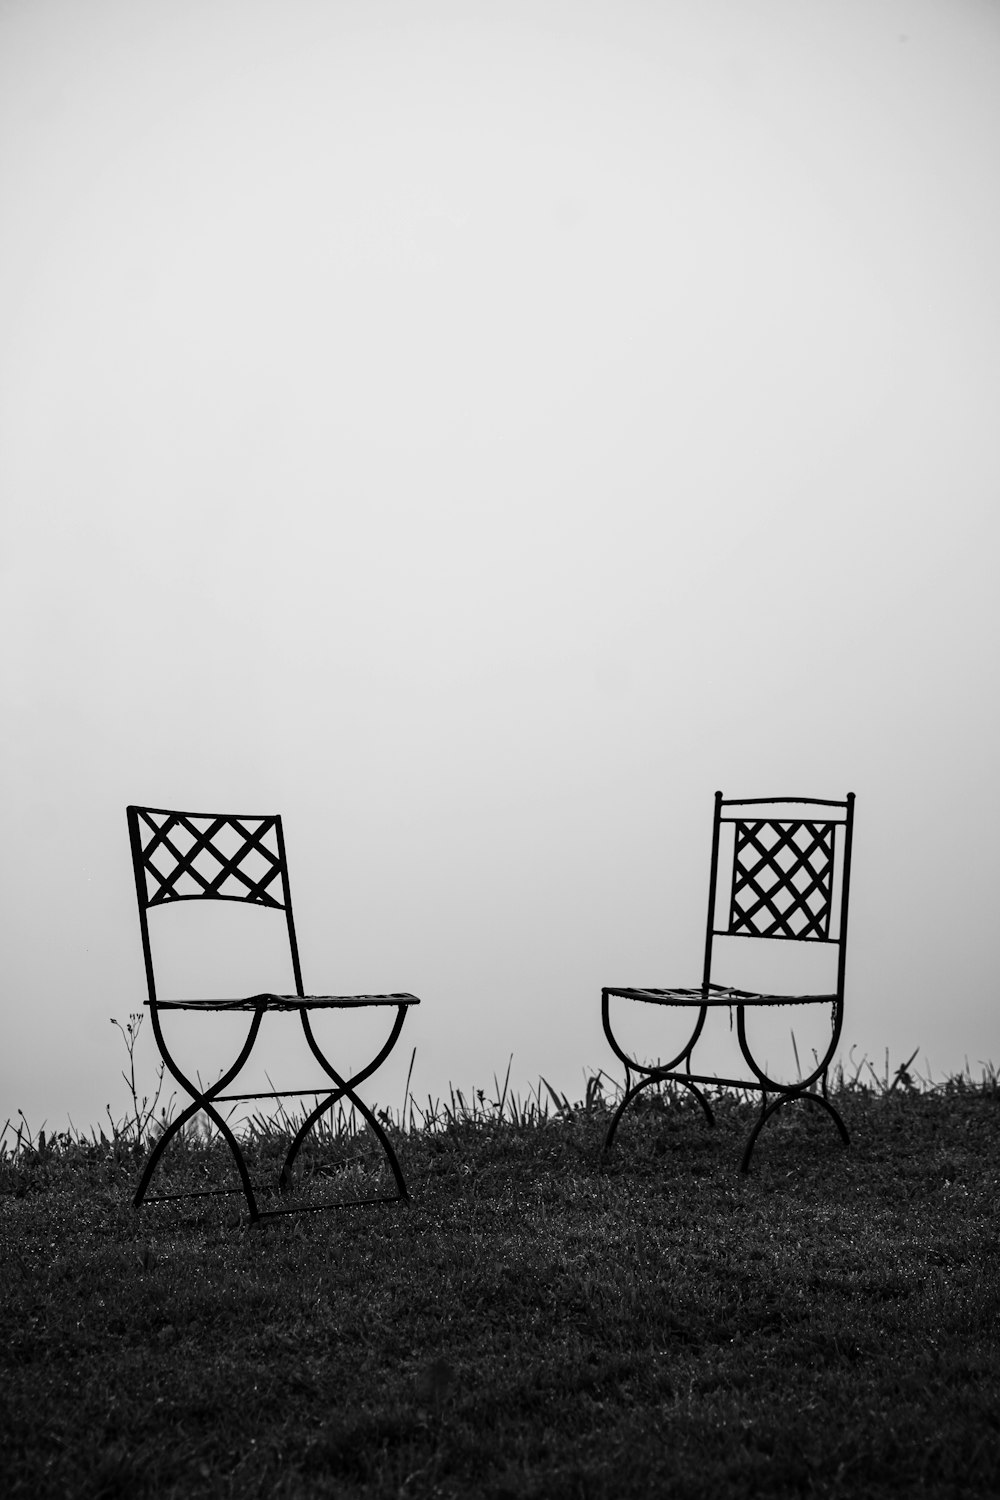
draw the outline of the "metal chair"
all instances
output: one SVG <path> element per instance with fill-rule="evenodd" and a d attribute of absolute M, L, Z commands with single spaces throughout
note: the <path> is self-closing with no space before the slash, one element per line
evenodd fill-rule
<path fill-rule="evenodd" d="M 383 1063 L 398 1040 L 408 1008 L 420 1002 L 410 993 L 375 995 L 306 995 L 303 987 L 290 894 L 281 816 L 199 814 L 129 805 L 127 815 L 153 1034 L 166 1067 L 192 1100 L 163 1131 L 150 1155 L 133 1199 L 135 1209 L 148 1202 L 243 1191 L 251 1220 L 304 1211 L 301 1206 L 259 1209 L 241 1145 L 217 1106 L 229 1102 L 309 1096 L 318 1097 L 289 1146 L 277 1184 L 283 1196 L 288 1191 L 293 1163 L 310 1130 L 337 1101 L 346 1098 L 362 1116 L 384 1152 L 398 1191 L 394 1196 L 350 1200 L 354 1203 L 393 1202 L 409 1196 L 394 1148 L 376 1116 L 355 1091 Z M 261 993 L 234 999 L 160 999 L 156 991 L 147 911 L 175 901 L 207 900 L 245 903 L 284 911 L 295 989 L 293 994 Z M 298 1012 L 308 1047 L 332 1083 L 332 1088 L 243 1093 L 224 1092 L 248 1062 L 266 1012 Z M 252 1019 L 237 1061 L 211 1087 L 203 1087 L 184 1076 L 164 1038 L 161 1017 L 167 1011 L 251 1013 Z M 146 1198 L 148 1186 L 168 1144 L 200 1110 L 206 1114 L 230 1147 L 242 1188 L 201 1190 Z M 371 1006 L 394 1008 L 395 1016 L 389 1037 L 372 1062 L 345 1079 L 323 1054 L 310 1023 L 310 1011 Z M 347 1206 L 338 1202 L 306 1205 L 309 1209 Z"/>
<path fill-rule="evenodd" d="M 606 1038 L 626 1069 L 626 1090 L 608 1129 L 603 1150 L 610 1148 L 623 1113 L 644 1089 L 664 1081 L 682 1086 L 697 1098 L 711 1126 L 715 1117 L 703 1090 L 706 1085 L 761 1092 L 761 1111 L 747 1141 L 739 1170 L 747 1172 L 753 1150 L 764 1125 L 785 1105 L 800 1100 L 819 1106 L 832 1118 L 845 1145 L 850 1139 L 842 1118 L 828 1098 L 828 1071 L 842 1031 L 854 798 L 853 792 L 842 801 L 803 797 L 726 799 L 717 791 L 715 800 L 704 967 L 702 985 L 689 988 L 628 988 L 609 986 L 602 989 L 602 1018 Z M 714 945 L 719 937 L 831 945 L 838 949 L 835 992 L 820 994 L 777 994 L 712 983 Z M 752 1054 L 746 1031 L 747 1011 L 760 1006 L 831 1006 L 830 1043 L 808 1076 L 793 1084 L 770 1078 Z M 611 1031 L 610 1002 L 614 996 L 657 1006 L 688 1007 L 696 1012 L 693 1029 L 684 1047 L 667 1063 L 645 1064 L 628 1055 Z M 691 1057 L 711 1009 L 734 1007 L 740 1051 L 753 1076 L 733 1079 L 694 1071 Z M 630 1075 L 643 1075 L 632 1086 Z M 719 876 L 728 869 L 728 882 Z"/>

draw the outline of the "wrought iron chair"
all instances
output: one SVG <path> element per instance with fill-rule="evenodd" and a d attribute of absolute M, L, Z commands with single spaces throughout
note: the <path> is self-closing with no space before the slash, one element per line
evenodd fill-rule
<path fill-rule="evenodd" d="M 395 1150 L 376 1116 L 355 1091 L 386 1060 L 399 1037 L 408 1008 L 420 1002 L 410 993 L 375 995 L 306 995 L 303 989 L 280 816 L 208 815 L 129 805 L 127 814 L 153 1034 L 166 1067 L 192 1100 L 163 1131 L 150 1154 L 133 1199 L 135 1210 L 145 1202 L 243 1191 L 251 1220 L 303 1211 L 302 1205 L 260 1210 L 240 1143 L 217 1106 L 230 1102 L 310 1096 L 318 1098 L 292 1139 L 278 1181 L 279 1192 L 287 1195 L 294 1160 L 313 1126 L 341 1099 L 347 1099 L 361 1115 L 383 1150 L 397 1189 L 395 1196 L 349 1200 L 353 1203 L 391 1202 L 409 1198 Z M 261 993 L 234 999 L 160 999 L 155 984 L 147 911 L 173 902 L 209 899 L 284 910 L 295 990 L 292 994 Z M 298 1012 L 308 1047 L 332 1083 L 332 1087 L 247 1093 L 224 1093 L 248 1062 L 266 1012 Z M 163 1033 L 162 1016 L 167 1011 L 212 1012 L 245 1012 L 251 1015 L 248 1033 L 235 1063 L 211 1087 L 203 1087 L 186 1077 L 171 1053 Z M 168 1144 L 200 1110 L 208 1116 L 230 1148 L 242 1188 L 200 1190 L 145 1198 L 149 1184 Z M 310 1011 L 373 1006 L 396 1010 L 390 1034 L 375 1059 L 347 1079 L 325 1058 L 310 1023 Z M 309 1209 L 347 1206 L 339 1202 L 306 1205 Z"/>
<path fill-rule="evenodd" d="M 602 989 L 602 1019 L 606 1038 L 626 1069 L 626 1090 L 608 1129 L 603 1151 L 611 1146 L 622 1115 L 644 1089 L 663 1081 L 681 1085 L 697 1098 L 711 1126 L 715 1119 L 703 1087 L 727 1087 L 761 1092 L 761 1110 L 747 1141 L 739 1170 L 747 1172 L 755 1144 L 766 1123 L 784 1106 L 799 1099 L 819 1106 L 832 1118 L 845 1145 L 850 1139 L 842 1118 L 828 1097 L 828 1071 L 842 1031 L 854 798 L 850 792 L 844 801 L 810 798 L 726 799 L 717 791 L 715 799 L 704 967 L 702 985 L 689 988 L 628 988 L 609 986 Z M 831 945 L 837 948 L 836 991 L 822 994 L 777 994 L 712 983 L 714 944 L 719 937 Z M 746 1015 L 754 1007 L 828 1005 L 831 1009 L 831 1033 L 828 1047 L 807 1077 L 788 1084 L 769 1077 L 753 1055 L 747 1038 Z M 628 1055 L 612 1032 L 609 1001 L 616 997 L 658 1006 L 686 1007 L 696 1012 L 692 1032 L 682 1049 L 667 1063 L 645 1064 Z M 711 1010 L 723 1007 L 735 1008 L 739 1048 L 752 1074 L 751 1078 L 729 1078 L 694 1071 L 691 1057 Z M 729 861 L 728 885 L 719 875 Z M 631 1085 L 631 1074 L 642 1075 Z"/>

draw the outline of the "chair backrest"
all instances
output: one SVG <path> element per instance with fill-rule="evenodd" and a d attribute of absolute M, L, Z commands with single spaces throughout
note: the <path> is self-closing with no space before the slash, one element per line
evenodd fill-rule
<path fill-rule="evenodd" d="M 788 940 L 838 946 L 838 992 L 842 997 L 846 949 L 854 804 L 853 792 L 842 800 L 796 797 L 728 799 L 717 791 L 715 802 L 704 976 L 706 986 L 710 981 L 714 939 L 721 936 Z M 721 879 L 720 863 L 728 874 L 728 883 Z M 723 830 L 731 829 L 731 838 L 723 839 Z"/>
<path fill-rule="evenodd" d="M 129 805 L 127 815 L 144 956 L 150 1000 L 156 999 L 147 916 L 148 909 L 175 901 L 212 899 L 239 902 L 284 910 L 297 995 L 303 992 L 280 815 L 202 814 Z"/>

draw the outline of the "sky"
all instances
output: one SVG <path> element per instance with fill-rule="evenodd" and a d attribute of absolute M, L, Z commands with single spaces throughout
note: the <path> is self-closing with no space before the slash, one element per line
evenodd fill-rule
<path fill-rule="evenodd" d="M 1 1116 L 84 1130 L 125 1111 L 124 1048 L 110 1021 L 141 1009 L 145 988 L 125 821 L 125 804 L 283 815 L 306 989 L 339 993 L 408 990 L 422 999 L 368 1099 L 398 1109 L 411 1059 L 417 1099 L 510 1081 L 522 1096 L 543 1077 L 575 1099 L 597 1069 L 622 1077 L 600 1029 L 601 985 L 691 984 L 700 978 L 713 794 L 858 796 L 842 1061 L 914 1065 L 935 1078 L 1000 1058 L 995 1009 L 1000 487 L 1000 7 L 991 0 L 503 0 L 197 0 L 0 0 L 0 659 Z M 161 939 L 170 981 L 205 962 L 217 983 L 253 982 L 278 956 L 224 908 L 220 950 L 189 906 Z M 207 1078 L 233 1050 L 226 1030 L 179 1034 L 178 1051 Z M 763 1046 L 773 1064 L 813 1045 L 814 1019 L 783 1014 Z M 263 1056 L 274 1083 L 302 1081 L 280 1017 Z M 660 1056 L 673 1019 L 651 1014 L 635 1046 Z M 140 1092 L 153 1083 L 155 1056 L 147 1026 L 136 1049 Z M 724 1028 L 704 1045 L 711 1066 L 733 1045 Z M 368 1034 L 345 1037 L 343 1056 L 360 1064 Z"/>

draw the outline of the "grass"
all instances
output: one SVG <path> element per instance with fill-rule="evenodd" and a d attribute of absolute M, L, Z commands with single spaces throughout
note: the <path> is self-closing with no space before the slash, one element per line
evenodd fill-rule
<path fill-rule="evenodd" d="M 665 1095 L 626 1117 L 606 1165 L 600 1158 L 610 1093 L 599 1076 L 577 1105 L 543 1085 L 524 1103 L 500 1088 L 409 1111 L 394 1127 L 413 1203 L 247 1224 L 240 1197 L 193 1200 L 132 1213 L 129 1202 L 145 1147 L 134 1120 L 101 1137 L 34 1138 L 23 1121 L 0 1138 L 0 1484 L 8 1497 L 164 1497 L 475 1496 L 578 1500 L 638 1496 L 963 1496 L 1000 1493 L 999 1087 L 993 1071 L 931 1087 L 905 1067 L 880 1074 L 863 1063 L 835 1089 L 854 1144 L 846 1151 L 821 1112 L 789 1108 L 763 1133 L 749 1178 L 735 1172 L 754 1107 L 729 1094 L 717 1101 L 718 1128 L 707 1129 L 697 1105 Z M 377 1160 L 343 1117 L 306 1161 L 299 1188 L 372 1185 Z M 228 1167 L 219 1144 L 198 1130 L 166 1156 L 175 1182 L 221 1182 Z M 285 1122 L 257 1121 L 250 1151 L 261 1171 L 279 1159 Z"/>

